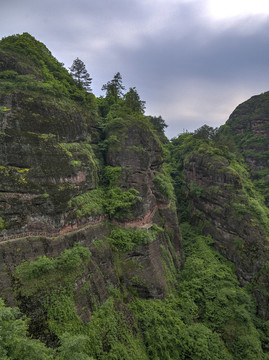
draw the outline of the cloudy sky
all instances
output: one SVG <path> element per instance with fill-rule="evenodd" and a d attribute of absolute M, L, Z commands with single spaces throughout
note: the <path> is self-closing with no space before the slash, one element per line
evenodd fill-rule
<path fill-rule="evenodd" d="M 112 78 L 118 70 L 122 75 L 125 88 L 136 86 L 142 100 L 146 100 L 147 114 L 162 116 L 168 125 L 167 136 L 171 138 L 186 130 L 191 131 L 205 124 L 215 127 L 224 123 L 237 105 L 252 96 L 269 90 L 269 0 L 264 0 L 75 0 L 0 0 L 0 37 L 24 32 L 28 32 L 38 40 L 44 42 L 54 56 L 68 68 L 77 56 L 83 61 L 93 80 L 92 86 L 94 94 L 101 95 L 101 86 Z"/>

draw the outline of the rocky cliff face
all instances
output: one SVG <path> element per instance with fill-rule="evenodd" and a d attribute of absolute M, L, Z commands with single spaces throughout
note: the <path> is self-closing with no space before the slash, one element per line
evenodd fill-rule
<path fill-rule="evenodd" d="M 232 131 L 230 137 L 234 137 L 234 140 L 244 157 L 247 164 L 248 164 L 251 176 L 255 184 L 261 191 L 266 201 L 267 207 L 269 203 L 268 191 L 269 181 L 268 161 L 269 147 L 269 93 L 267 92 L 260 95 L 254 96 L 252 98 L 238 106 L 231 115 L 225 126 Z"/>
<path fill-rule="evenodd" d="M 0 144 L 1 162 L 1 193 L 0 197 L 1 213 L 5 226 L 2 236 L 14 233 L 41 231 L 49 232 L 57 231 L 65 225 L 68 211 L 67 203 L 71 197 L 80 191 L 97 187 L 98 167 L 97 162 L 93 149 L 93 144 L 96 139 L 95 121 L 91 121 L 91 117 L 78 106 L 63 100 L 61 104 L 51 97 L 45 99 L 37 94 L 30 94 L 19 92 L 13 92 L 9 95 L 2 95 L 2 102 L 9 110 L 0 114 L 1 124 L 1 140 Z"/>
<path fill-rule="evenodd" d="M 132 111 L 122 96 L 97 98 L 80 87 L 44 46 L 27 33 L 3 39 L 0 43 L 0 294 L 9 305 L 16 306 L 29 317 L 29 332 L 59 352 L 63 334 L 68 333 L 74 341 L 88 341 L 86 353 L 99 359 L 113 358 L 118 359 L 182 358 L 207 357 L 218 348 L 215 359 L 252 359 L 254 355 L 260 360 L 268 347 L 266 324 L 257 331 L 253 301 L 244 287 L 251 288 L 258 302 L 258 313 L 264 321 L 269 319 L 268 254 L 269 219 L 268 200 L 268 148 L 267 93 L 251 99 L 237 108 L 225 125 L 218 132 L 206 126 L 193 134 L 183 134 L 164 145 L 164 134 L 158 135 L 143 112 Z M 181 220 L 186 251 L 183 255 L 178 216 Z M 239 286 L 233 268 L 240 282 Z"/>
<path fill-rule="evenodd" d="M 165 193 L 158 185 L 164 177 L 162 166 L 163 158 L 160 141 L 145 118 L 122 116 L 120 130 L 112 120 L 103 134 L 100 126 L 94 96 L 77 87 L 73 80 L 43 45 L 29 35 L 25 34 L 0 42 L 0 80 L 3 85 L 0 92 L 0 171 L 1 175 L 0 192 L 0 259 L 0 295 L 10 304 L 17 305 L 32 319 L 31 328 L 33 333 L 52 345 L 55 339 L 55 332 L 47 326 L 45 299 L 52 299 L 52 295 L 59 287 L 65 289 L 71 297 L 80 321 L 87 322 L 91 318 L 93 310 L 109 298 L 111 289 L 125 289 L 144 298 L 163 298 L 175 284 L 176 274 L 181 262 L 181 243 L 174 200 L 171 194 Z M 80 264 L 68 283 L 50 273 L 50 285 L 32 287 L 26 276 L 36 278 L 40 275 L 15 275 L 15 269 L 24 262 L 38 261 L 35 265 L 47 273 L 41 259 L 60 258 L 65 251 L 72 250 L 76 243 L 90 249 L 91 257 L 82 269 Z M 25 45 L 29 51 L 29 56 L 25 54 Z M 25 43 L 23 48 L 19 47 L 20 42 Z"/>
<path fill-rule="evenodd" d="M 187 149 L 182 152 L 182 171 L 185 187 L 185 196 L 190 207 L 189 216 L 193 224 L 201 226 L 204 233 L 212 236 L 216 249 L 236 265 L 236 273 L 242 285 L 253 283 L 254 292 L 259 303 L 259 311 L 266 320 L 268 316 L 268 308 L 267 304 L 268 292 L 266 264 L 268 260 L 269 213 L 267 203 L 268 181 L 268 134 L 267 101 L 268 93 L 250 99 L 238 107 L 232 114 L 226 124 L 222 127 L 217 135 L 211 136 L 204 136 L 205 132 L 199 131 L 193 135 L 185 135 L 183 147 Z"/>
<path fill-rule="evenodd" d="M 254 207 L 257 201 L 255 197 L 250 197 L 247 193 L 245 187 L 244 179 L 240 173 L 240 167 L 234 164 L 234 160 L 229 160 L 225 156 L 207 153 L 210 149 L 210 146 L 207 151 L 199 150 L 190 156 L 185 163 L 185 173 L 189 190 L 189 195 L 192 206 L 192 217 L 194 222 L 202 221 L 205 233 L 210 234 L 215 241 L 215 245 L 224 256 L 235 263 L 238 276 L 242 284 L 248 283 L 262 266 L 268 257 L 267 240 L 267 233 L 260 221 L 261 219 L 254 213 Z"/>
<path fill-rule="evenodd" d="M 65 225 L 68 211 L 67 201 L 80 191 L 95 188 L 98 182 L 98 162 L 94 153 L 94 145 L 98 140 L 98 127 L 96 118 L 93 114 L 92 107 L 87 107 L 78 102 L 72 100 L 72 78 L 68 79 L 68 74 L 52 56 L 46 47 L 26 33 L 20 37 L 14 37 L 13 41 L 2 40 L 0 51 L 1 90 L 0 97 L 1 108 L 0 115 L 0 171 L 2 180 L 0 186 L 0 216 L 2 220 L 2 237 L 21 233 L 36 232 L 50 232 L 57 231 Z M 66 77 L 69 82 L 64 86 L 58 81 L 62 77 Z"/>

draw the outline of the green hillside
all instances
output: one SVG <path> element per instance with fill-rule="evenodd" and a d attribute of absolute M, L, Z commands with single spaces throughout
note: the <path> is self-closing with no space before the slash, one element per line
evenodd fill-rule
<path fill-rule="evenodd" d="M 258 95 L 238 106 L 224 125 L 217 130 L 205 125 L 194 132 L 181 134 L 169 141 L 164 132 L 166 125 L 162 117 L 145 116 L 145 105 L 134 87 L 126 90 L 119 72 L 103 86 L 104 96 L 96 97 L 68 72 L 53 56 L 47 47 L 27 33 L 3 38 L 0 42 L 0 334 L 0 358 L 4 360 L 113 360 L 226 360 L 269 359 L 269 261 L 268 156 L 269 146 L 268 105 L 269 93 Z"/>

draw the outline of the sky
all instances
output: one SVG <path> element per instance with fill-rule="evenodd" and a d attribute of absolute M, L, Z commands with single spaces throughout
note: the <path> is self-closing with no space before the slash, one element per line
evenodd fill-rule
<path fill-rule="evenodd" d="M 117 72 L 121 73 L 126 90 L 135 86 L 141 99 L 146 101 L 146 115 L 162 116 L 168 126 L 166 134 L 170 139 L 185 131 L 193 131 L 205 124 L 214 127 L 224 124 L 236 106 L 254 95 L 269 91 L 269 0 L 75 0 L 0 0 L 0 37 L 27 32 L 46 45 L 53 55 L 68 68 L 72 65 L 73 60 L 78 57 L 85 63 L 86 68 L 93 80 L 92 85 L 93 93 L 97 96 L 104 95 L 101 90 L 102 85 L 108 82 Z"/>

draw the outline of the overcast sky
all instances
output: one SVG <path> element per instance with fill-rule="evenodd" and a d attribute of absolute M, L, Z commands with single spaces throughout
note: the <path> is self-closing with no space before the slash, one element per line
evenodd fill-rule
<path fill-rule="evenodd" d="M 269 0 L 71 0 L 0 0 L 0 37 L 27 32 L 46 45 L 56 58 L 68 68 L 72 65 L 73 60 L 78 57 L 84 62 L 88 71 L 93 79 L 92 88 L 97 97 L 102 94 L 101 89 L 102 85 L 113 78 L 114 74 L 119 71 L 122 75 L 126 89 L 135 86 L 142 100 L 146 101 L 146 113 L 157 116 L 161 115 L 169 126 L 166 132 L 169 138 L 176 136 L 184 130 L 192 131 L 205 124 L 215 127 L 223 124 L 237 105 L 252 96 L 269 90 Z"/>

